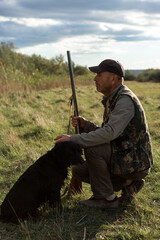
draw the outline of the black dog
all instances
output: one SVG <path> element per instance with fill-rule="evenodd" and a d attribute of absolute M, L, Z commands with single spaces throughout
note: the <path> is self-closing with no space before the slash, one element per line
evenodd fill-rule
<path fill-rule="evenodd" d="M 71 142 L 64 142 L 62 143 L 57 143 L 53 149 L 38 159 L 34 164 L 29 167 L 17 181 L 6 196 L 1 206 L 1 214 L 0 219 L 5 222 L 10 222 L 17 223 L 26 219 L 30 216 L 32 217 L 36 217 L 39 206 L 43 203 L 47 201 L 51 207 L 55 207 L 57 204 L 61 205 L 60 192 L 62 186 L 66 177 L 67 179 L 67 169 L 70 165 L 74 165 L 79 164 L 83 162 L 83 158 L 81 156 L 81 150 L 78 144 Z"/>

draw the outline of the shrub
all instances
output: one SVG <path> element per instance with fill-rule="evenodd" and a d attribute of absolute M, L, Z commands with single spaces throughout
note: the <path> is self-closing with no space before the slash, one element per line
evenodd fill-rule
<path fill-rule="evenodd" d="M 126 70 L 125 73 L 125 80 L 129 81 L 136 80 L 137 76 L 135 74 L 128 70 Z"/>
<path fill-rule="evenodd" d="M 145 70 L 141 73 L 138 75 L 138 81 L 143 82 L 151 81 L 154 82 L 160 82 L 160 69 L 149 69 Z"/>

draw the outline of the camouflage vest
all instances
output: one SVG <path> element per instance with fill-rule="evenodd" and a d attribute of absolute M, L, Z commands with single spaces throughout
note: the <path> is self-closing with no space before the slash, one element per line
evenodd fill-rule
<path fill-rule="evenodd" d="M 114 108 L 119 97 L 124 94 L 128 96 L 132 99 L 135 109 L 135 114 L 131 121 L 120 136 L 112 141 L 111 144 L 112 151 L 110 167 L 111 173 L 120 175 L 124 174 L 128 174 L 149 169 L 153 163 L 150 136 L 148 130 L 147 122 L 143 108 L 140 102 L 134 93 L 126 86 L 122 85 L 117 91 L 110 103 L 110 111 L 112 112 Z"/>

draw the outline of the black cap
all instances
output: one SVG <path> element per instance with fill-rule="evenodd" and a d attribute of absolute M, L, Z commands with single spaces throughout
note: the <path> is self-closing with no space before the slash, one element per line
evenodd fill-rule
<path fill-rule="evenodd" d="M 103 61 L 97 66 L 89 67 L 89 70 L 95 73 L 108 72 L 114 73 L 119 76 L 122 77 L 126 76 L 125 75 L 125 72 L 123 66 L 117 61 L 111 59 L 107 59 Z"/>

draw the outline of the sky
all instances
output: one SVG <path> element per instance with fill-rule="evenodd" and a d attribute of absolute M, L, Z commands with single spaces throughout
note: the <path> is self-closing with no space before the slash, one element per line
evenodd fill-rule
<path fill-rule="evenodd" d="M 0 42 L 13 43 L 18 52 L 29 55 L 36 54 L 49 59 L 62 54 L 67 61 L 66 52 L 69 49 L 73 61 L 78 65 L 83 65 L 88 67 L 97 65 L 105 59 L 113 59 L 121 62 L 125 69 L 137 69 L 160 68 L 160 0 L 42 0 L 0 0 Z"/>

